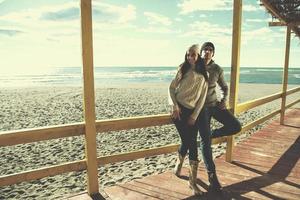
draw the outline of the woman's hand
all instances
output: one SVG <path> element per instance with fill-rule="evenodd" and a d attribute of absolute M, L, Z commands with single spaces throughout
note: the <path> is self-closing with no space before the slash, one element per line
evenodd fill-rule
<path fill-rule="evenodd" d="M 182 120 L 181 119 L 180 117 L 181 111 L 179 107 L 175 109 L 173 109 L 172 116 L 170 116 L 174 119 Z"/>
<path fill-rule="evenodd" d="M 195 125 L 196 120 L 190 117 L 189 116 L 188 123 L 187 121 L 188 125 L 192 126 Z"/>
<path fill-rule="evenodd" d="M 226 109 L 227 107 L 226 106 L 226 102 L 224 101 L 220 101 L 222 102 L 218 102 L 217 106 L 222 110 Z"/>

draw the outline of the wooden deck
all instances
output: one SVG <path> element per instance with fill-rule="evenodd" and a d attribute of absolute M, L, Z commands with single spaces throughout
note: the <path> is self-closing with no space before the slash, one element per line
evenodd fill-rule
<path fill-rule="evenodd" d="M 215 159 L 219 179 L 224 188 L 224 192 L 223 196 L 215 196 L 207 193 L 200 199 L 276 199 L 280 200 L 285 199 L 291 199 L 300 200 L 300 194 L 300 108 L 294 108 L 287 112 L 285 120 L 285 125 L 279 125 L 279 119 L 272 121 L 262 129 L 254 134 L 249 138 L 235 146 L 233 153 L 234 162 L 230 163 L 225 162 L 225 155 Z M 199 199 L 199 197 L 193 197 L 191 192 L 187 185 L 188 177 L 187 169 L 184 169 L 182 178 L 178 178 L 169 171 L 158 175 L 154 175 L 132 181 L 127 183 L 105 188 L 103 193 L 106 199 L 119 200 L 123 200 L 162 199 L 166 200 L 185 199 Z M 198 170 L 198 183 L 206 193 L 208 181 L 204 166 L 202 164 Z M 91 199 L 86 193 L 68 198 L 73 200 L 78 199 Z M 99 196 L 92 199 L 105 199 Z"/>

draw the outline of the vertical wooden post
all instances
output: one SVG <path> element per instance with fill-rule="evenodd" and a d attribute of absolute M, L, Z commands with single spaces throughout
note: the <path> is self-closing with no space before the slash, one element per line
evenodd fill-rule
<path fill-rule="evenodd" d="M 92 19 L 91 0 L 81 0 L 81 24 L 82 46 L 83 74 L 84 88 L 84 105 L 85 127 L 85 150 L 87 166 L 88 193 L 91 195 L 99 193 L 98 174 L 97 167 L 97 155 L 96 142 L 95 111 L 95 104 L 94 85 L 93 62 L 93 52 L 92 29 Z"/>
<path fill-rule="evenodd" d="M 232 45 L 231 72 L 230 88 L 229 105 L 231 109 L 232 107 L 232 113 L 235 114 L 236 106 L 237 106 L 239 81 L 240 56 L 241 31 L 242 9 L 242 0 L 234 0 L 233 17 L 233 26 L 232 41 Z M 232 161 L 232 155 L 234 140 L 233 136 L 229 136 L 231 137 L 227 137 L 226 159 L 227 163 Z"/>
<path fill-rule="evenodd" d="M 287 27 L 286 38 L 285 59 L 284 68 L 282 84 L 282 96 L 281 109 L 280 120 L 280 124 L 284 124 L 285 107 L 286 105 L 286 95 L 288 79 L 288 74 L 289 60 L 290 44 L 291 28 L 289 25 Z"/>

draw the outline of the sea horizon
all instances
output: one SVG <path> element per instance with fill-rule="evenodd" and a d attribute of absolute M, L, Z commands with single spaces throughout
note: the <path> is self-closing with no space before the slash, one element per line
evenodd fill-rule
<path fill-rule="evenodd" d="M 102 86 L 113 85 L 115 86 L 127 84 L 137 84 L 144 83 L 149 84 L 168 83 L 175 77 L 177 66 L 98 66 L 94 67 L 95 86 Z M 43 70 L 33 71 L 20 71 L 13 73 L 0 73 L 0 87 L 15 87 L 58 86 L 82 86 L 82 67 L 54 67 Z M 240 83 L 247 83 L 278 84 L 282 84 L 283 68 L 281 67 L 240 67 Z M 289 68 L 288 84 L 300 84 L 300 68 Z M 222 67 L 224 71 L 225 79 L 228 83 L 230 79 L 231 67 Z"/>

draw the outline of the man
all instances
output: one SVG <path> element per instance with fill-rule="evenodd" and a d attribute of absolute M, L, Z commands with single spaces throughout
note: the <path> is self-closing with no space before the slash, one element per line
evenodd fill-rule
<path fill-rule="evenodd" d="M 200 134 L 201 140 L 201 148 L 204 162 L 208 173 L 209 184 L 209 190 L 213 192 L 221 192 L 221 186 L 217 178 L 215 167 L 212 156 L 211 143 L 211 138 L 215 138 L 219 137 L 232 135 L 239 132 L 241 128 L 240 122 L 230 112 L 226 107 L 226 102 L 228 95 L 228 87 L 224 79 L 224 74 L 222 68 L 213 61 L 212 59 L 215 53 L 215 47 L 213 43 L 209 42 L 206 42 L 202 45 L 201 50 L 202 56 L 204 60 L 207 72 L 209 73 L 208 85 L 208 89 L 204 107 L 199 116 L 198 126 Z M 223 125 L 221 128 L 210 131 L 211 118 L 213 117 Z M 223 93 L 223 98 L 219 101 L 217 100 L 216 89 L 217 84 L 219 85 Z"/>

